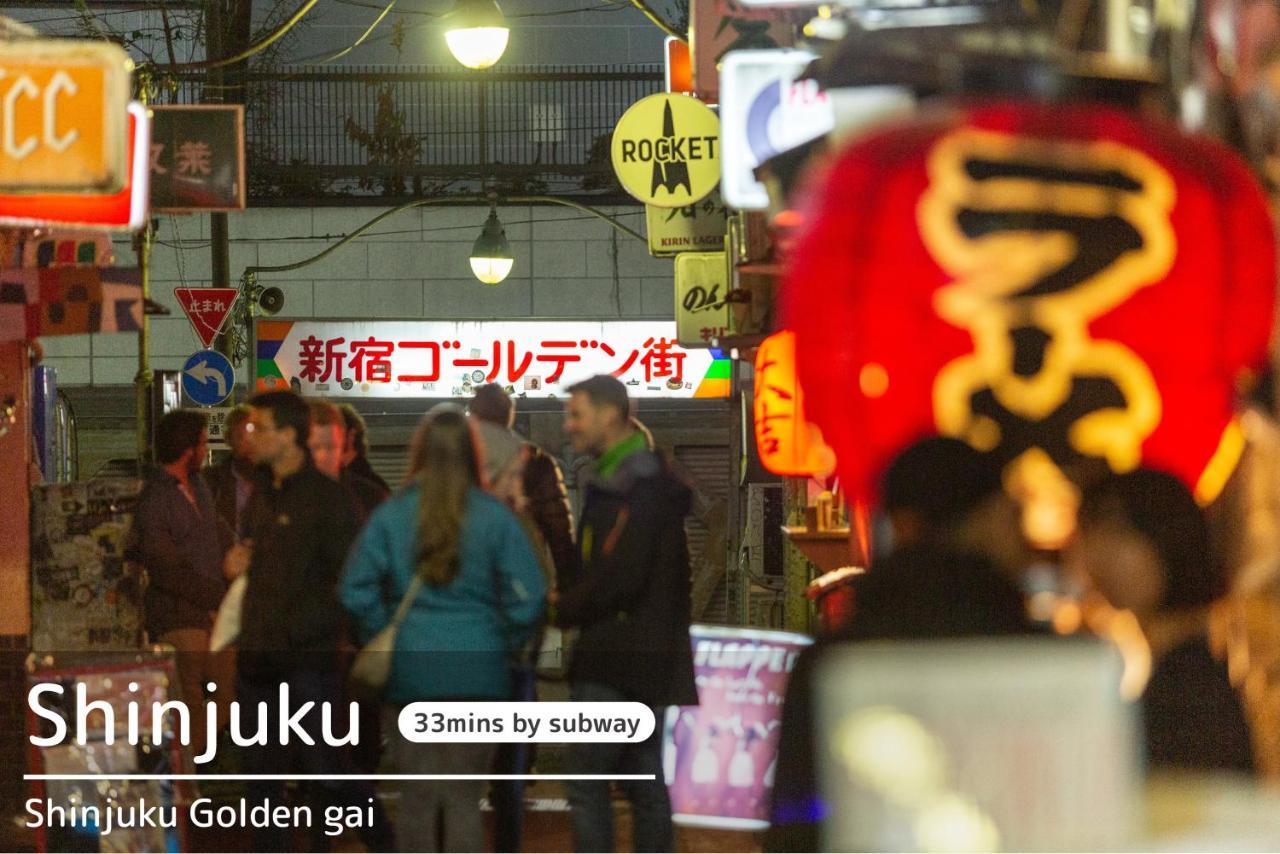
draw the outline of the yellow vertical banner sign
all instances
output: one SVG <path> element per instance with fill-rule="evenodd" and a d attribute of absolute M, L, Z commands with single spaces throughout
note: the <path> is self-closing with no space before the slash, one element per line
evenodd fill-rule
<path fill-rule="evenodd" d="M 685 348 L 710 347 L 713 339 L 726 337 L 733 329 L 727 296 L 729 285 L 725 252 L 683 252 L 675 257 L 675 303 L 678 343 Z"/>

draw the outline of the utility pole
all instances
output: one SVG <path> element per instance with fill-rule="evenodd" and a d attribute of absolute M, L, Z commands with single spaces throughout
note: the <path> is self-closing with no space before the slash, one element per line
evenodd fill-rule
<path fill-rule="evenodd" d="M 228 215 L 223 212 L 212 212 L 210 217 L 211 286 L 218 288 L 230 287 L 230 268 Z M 227 23 L 223 7 L 223 0 L 209 0 L 207 8 L 206 34 L 207 60 L 220 60 L 227 56 L 226 33 Z M 222 66 L 215 65 L 207 70 L 207 83 L 203 101 L 220 103 L 224 101 L 226 75 Z M 214 343 L 215 349 L 229 356 L 229 338 L 224 334 L 218 336 Z"/>
<path fill-rule="evenodd" d="M 140 296 L 143 306 L 138 337 L 138 365 L 135 377 L 135 413 L 137 436 L 137 454 L 138 470 L 140 475 L 152 461 L 151 439 L 154 427 L 151 401 L 154 376 L 150 366 L 150 340 L 149 317 L 145 309 L 150 297 L 151 254 L 154 232 L 149 215 L 142 229 L 134 238 L 134 246 L 140 273 Z M 138 84 L 139 99 L 144 105 L 150 100 L 152 81 L 150 73 L 139 73 Z"/>

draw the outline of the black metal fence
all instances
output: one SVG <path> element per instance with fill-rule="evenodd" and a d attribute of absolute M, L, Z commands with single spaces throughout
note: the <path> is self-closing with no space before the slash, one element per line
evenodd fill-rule
<path fill-rule="evenodd" d="M 576 67 L 519 67 L 481 72 L 431 67 L 347 68 L 341 71 L 294 68 L 247 72 L 234 88 L 209 89 L 202 77 L 182 79 L 171 94 L 178 104 L 227 99 L 245 103 L 250 195 L 257 204 L 361 196 L 404 197 L 429 192 L 474 192 L 485 186 L 516 192 L 543 192 L 608 200 L 621 194 L 609 167 L 608 140 L 616 121 L 630 104 L 663 88 L 661 65 Z"/>

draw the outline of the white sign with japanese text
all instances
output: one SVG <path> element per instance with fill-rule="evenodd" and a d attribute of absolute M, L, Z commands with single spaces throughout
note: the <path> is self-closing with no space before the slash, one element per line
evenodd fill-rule
<path fill-rule="evenodd" d="M 191 408 L 189 411 L 199 412 L 207 418 L 207 428 L 208 446 L 219 449 L 228 447 L 227 420 L 235 407 L 229 406 Z"/>
<path fill-rule="evenodd" d="M 675 325 L 670 321 L 366 321 L 284 320 L 259 318 L 256 322 L 255 386 L 259 390 L 291 388 L 303 394 L 336 397 L 447 398 L 469 396 L 478 386 L 495 381 L 513 394 L 531 397 L 565 397 L 567 386 L 596 374 L 613 374 L 623 381 L 632 397 L 716 398 L 728 396 L 729 361 L 708 350 L 686 350 L 677 343 Z"/>
<path fill-rule="evenodd" d="M 700 202 L 681 208 L 662 208 L 646 204 L 646 226 L 650 254 L 661 257 L 692 251 L 712 251 L 723 250 L 725 233 L 727 229 L 728 212 L 718 191 L 714 191 Z"/>

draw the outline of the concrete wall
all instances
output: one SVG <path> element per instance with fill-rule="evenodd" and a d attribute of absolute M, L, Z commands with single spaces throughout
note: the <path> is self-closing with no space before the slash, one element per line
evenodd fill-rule
<path fill-rule="evenodd" d="M 645 244 L 619 233 L 599 219 L 562 207 L 528 206 L 499 209 L 516 261 L 509 279 L 497 286 L 480 284 L 472 275 L 467 258 L 488 211 L 482 208 L 426 208 L 400 212 L 316 264 L 283 274 L 262 274 L 260 283 L 281 287 L 287 300 L 280 316 L 341 318 L 610 319 L 673 319 L 672 262 L 650 257 Z M 304 209 L 257 208 L 230 215 L 232 277 L 237 278 L 248 265 L 286 265 L 314 255 L 383 210 L 372 206 Z M 200 345 L 173 294 L 175 286 L 208 286 L 211 272 L 207 216 L 163 216 L 153 254 L 152 298 L 170 308 L 172 316 L 152 318 L 152 369 L 177 369 Z M 138 368 L 136 333 L 43 338 L 47 363 L 57 368 L 60 386 L 131 384 Z M 637 231 L 644 232 L 642 207 L 617 207 L 604 210 Z M 116 244 L 117 265 L 134 265 L 137 260 L 127 240 Z"/>

